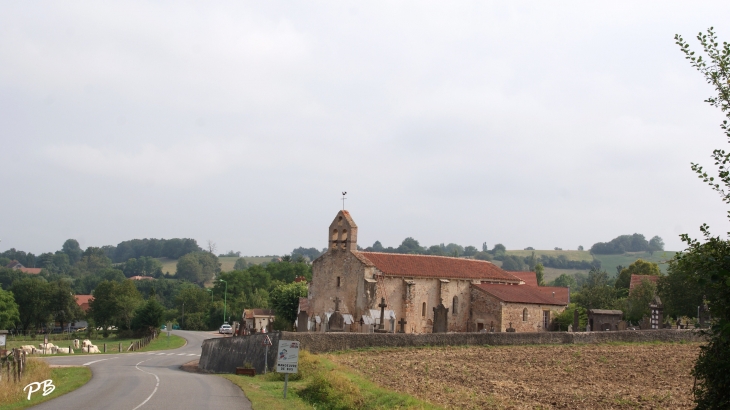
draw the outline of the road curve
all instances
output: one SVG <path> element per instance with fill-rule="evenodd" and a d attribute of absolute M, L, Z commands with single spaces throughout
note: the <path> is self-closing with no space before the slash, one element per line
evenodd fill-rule
<path fill-rule="evenodd" d="M 152 352 L 98 355 L 79 355 L 45 358 L 51 365 L 88 365 L 92 372 L 92 379 L 84 386 L 72 392 L 33 407 L 39 410 L 83 410 L 106 409 L 112 410 L 201 409 L 251 409 L 251 404 L 238 386 L 223 378 L 211 375 L 185 372 L 178 369 L 180 365 L 198 359 L 201 353 L 201 341 L 215 336 L 208 332 L 174 331 L 174 334 L 185 338 L 188 342 L 186 346 L 177 349 Z"/>

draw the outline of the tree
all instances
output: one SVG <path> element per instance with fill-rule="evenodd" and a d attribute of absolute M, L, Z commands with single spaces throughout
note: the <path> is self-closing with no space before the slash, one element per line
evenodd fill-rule
<path fill-rule="evenodd" d="M 584 249 L 584 248 L 581 244 L 579 247 L 578 245 L 578 250 L 581 251 L 585 250 Z"/>
<path fill-rule="evenodd" d="M 90 310 L 89 314 L 95 324 L 102 327 L 104 337 L 108 337 L 108 330 L 114 322 L 118 308 L 117 300 L 115 294 L 116 283 L 109 281 L 103 281 L 95 288 L 93 294 L 94 298 L 89 302 Z"/>
<path fill-rule="evenodd" d="M 81 310 L 76 301 L 74 293 L 69 280 L 59 280 L 51 283 L 49 306 L 49 310 L 62 329 L 66 329 L 64 325 L 75 320 L 81 316 Z"/>
<path fill-rule="evenodd" d="M 575 301 L 582 307 L 586 309 L 610 309 L 614 307 L 616 303 L 616 293 L 613 287 L 608 284 L 608 275 L 605 271 L 593 268 L 589 273 L 586 281 L 577 295 L 576 293 Z"/>
<path fill-rule="evenodd" d="M 39 327 L 44 325 L 50 320 L 49 302 L 51 291 L 50 285 L 45 281 L 35 277 L 27 277 L 16 281 L 11 285 L 11 290 L 19 307 L 19 320 L 22 330 L 26 331 L 32 326 Z"/>
<path fill-rule="evenodd" d="M 12 292 L 0 289 L 0 330 L 8 329 L 15 326 L 16 323 L 20 321 L 19 309 Z"/>
<path fill-rule="evenodd" d="M 697 307 L 703 305 L 704 291 L 703 287 L 696 281 L 687 279 L 692 277 L 692 272 L 681 271 L 687 266 L 677 264 L 677 260 L 674 259 L 669 262 L 668 275 L 660 277 L 657 283 L 657 291 L 664 305 L 664 315 L 668 317 L 670 316 L 675 318 L 683 316 L 694 317 L 697 313 Z"/>
<path fill-rule="evenodd" d="M 544 280 L 544 267 L 541 263 L 537 263 L 534 268 L 534 272 L 536 273 L 536 277 L 538 285 L 539 286 L 543 286 L 545 285 Z"/>
<path fill-rule="evenodd" d="M 625 317 L 628 321 L 636 323 L 640 321 L 644 317 L 650 315 L 650 310 L 649 306 L 656 294 L 656 285 L 650 281 L 645 279 L 637 286 L 636 286 L 628 297 L 626 301 Z"/>
<path fill-rule="evenodd" d="M 550 283 L 550 286 L 564 287 L 568 287 L 573 291 L 577 289 L 577 282 L 574 277 L 564 273 Z"/>
<path fill-rule="evenodd" d="M 151 334 L 155 330 L 161 326 L 165 312 L 164 308 L 154 297 L 150 297 L 145 304 L 141 305 L 136 311 L 132 323 L 132 329 L 137 333 L 145 335 Z"/>
<path fill-rule="evenodd" d="M 730 241 L 712 235 L 708 226 L 703 223 L 701 230 L 704 236 L 704 242 L 691 238 L 686 234 L 682 234 L 682 240 L 688 245 L 686 250 L 675 255 L 678 273 L 683 275 L 688 283 L 695 283 L 704 290 L 714 321 L 710 329 L 708 342 L 701 347 L 693 372 L 697 382 L 693 388 L 698 409 L 730 408 L 730 333 Z M 682 36 L 676 34 L 675 39 L 692 66 L 703 74 L 707 82 L 714 87 L 717 95 L 704 100 L 719 109 L 726 115 L 720 127 L 730 141 L 730 57 L 730 44 L 723 42 L 719 48 L 714 29 L 710 27 L 706 34 L 700 33 L 697 37 L 707 57 L 696 56 Z M 730 171 L 727 166 L 730 161 L 730 153 L 720 149 L 713 150 L 712 157 L 717 168 L 717 178 L 705 171 L 701 165 L 692 162 L 691 169 L 714 190 L 718 192 L 725 203 L 730 203 Z"/>
<path fill-rule="evenodd" d="M 397 253 L 408 254 L 420 254 L 424 253 L 424 249 L 420 245 L 418 241 L 411 237 L 406 237 L 401 244 L 397 249 Z"/>
<path fill-rule="evenodd" d="M 176 278 L 187 280 L 193 283 L 200 283 L 203 279 L 202 267 L 198 260 L 197 256 L 191 253 L 183 256 L 178 259 L 176 267 Z"/>
<path fill-rule="evenodd" d="M 513 255 L 508 255 L 503 257 L 502 269 L 509 271 L 522 271 L 525 269 L 525 265 L 521 258 L 517 256 Z"/>
<path fill-rule="evenodd" d="M 638 259 L 628 267 L 621 270 L 614 285 L 616 289 L 622 289 L 629 290 L 631 279 L 631 275 L 641 275 L 660 276 L 661 274 L 658 264 L 652 262 L 648 262 L 641 259 Z"/>
<path fill-rule="evenodd" d="M 307 285 L 303 282 L 293 282 L 295 283 L 284 284 L 277 286 L 271 291 L 270 296 L 271 307 L 273 307 L 276 313 L 277 318 L 281 318 L 291 324 L 292 324 L 296 318 L 299 302 L 299 298 L 307 296 Z"/>
<path fill-rule="evenodd" d="M 81 257 L 82 251 L 77 240 L 73 239 L 67 239 L 62 246 L 62 252 L 68 256 L 70 264 L 72 265 L 76 263 Z"/>
<path fill-rule="evenodd" d="M 662 239 L 658 236 L 654 236 L 649 242 L 649 251 L 652 256 L 654 252 L 665 250 L 664 249 L 664 243 Z"/>

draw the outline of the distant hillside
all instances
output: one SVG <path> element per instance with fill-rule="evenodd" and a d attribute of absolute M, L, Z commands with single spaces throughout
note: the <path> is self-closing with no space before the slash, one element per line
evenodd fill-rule
<path fill-rule="evenodd" d="M 616 267 L 620 265 L 626 267 L 638 259 L 642 259 L 646 261 L 650 261 L 658 264 L 662 273 L 666 274 L 668 266 L 667 262 L 673 258 L 676 252 L 672 251 L 658 251 L 653 253 L 653 255 L 648 252 L 627 252 L 622 254 L 612 255 L 593 255 L 588 251 L 566 250 L 507 250 L 505 254 L 523 257 L 529 256 L 534 252 L 537 257 L 543 255 L 556 258 L 561 255 L 565 256 L 568 260 L 579 261 L 592 261 L 594 257 L 601 262 L 601 269 L 607 271 L 610 276 L 615 277 L 617 273 Z M 578 273 L 587 273 L 589 269 L 559 269 L 546 267 L 544 276 L 546 283 L 565 273 L 571 275 Z M 495 263 L 501 266 L 501 261 L 492 261 Z"/>
<path fill-rule="evenodd" d="M 157 258 L 162 264 L 162 269 L 163 273 L 167 273 L 174 275 L 176 272 L 177 259 L 163 258 Z M 225 272 L 232 271 L 238 257 L 218 257 L 219 261 L 221 264 L 221 270 Z M 260 264 L 270 262 L 273 257 L 254 257 L 244 256 L 243 258 L 249 263 Z"/>

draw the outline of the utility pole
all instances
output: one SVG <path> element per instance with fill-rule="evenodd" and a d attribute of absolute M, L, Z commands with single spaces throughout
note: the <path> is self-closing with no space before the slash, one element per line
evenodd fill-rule
<path fill-rule="evenodd" d="M 226 320 L 226 316 L 227 298 L 227 283 L 225 280 L 221 279 L 218 280 L 225 283 L 224 300 L 224 316 L 223 314 L 224 324 Z"/>

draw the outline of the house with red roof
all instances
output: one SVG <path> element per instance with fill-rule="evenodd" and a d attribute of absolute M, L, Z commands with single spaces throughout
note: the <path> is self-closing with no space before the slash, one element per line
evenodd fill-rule
<path fill-rule="evenodd" d="M 31 274 L 40 274 L 42 269 L 40 268 L 28 268 L 24 267 L 21 263 L 16 260 L 13 260 L 5 267 L 16 270 L 19 270 L 24 273 Z"/>
<path fill-rule="evenodd" d="M 341 210 L 328 229 L 328 250 L 312 263 L 313 274 L 308 293 L 307 314 L 311 317 L 327 317 L 334 309 L 338 298 L 340 313 L 352 315 L 356 321 L 367 322 L 372 310 L 386 309 L 394 313 L 390 320 L 404 320 L 402 327 L 406 333 L 431 333 L 434 329 L 435 309 L 447 309 L 447 332 L 507 331 L 511 317 L 523 317 L 523 310 L 528 308 L 527 321 L 515 331 L 546 331 L 555 317 L 569 304 L 569 288 L 539 289 L 534 272 L 507 272 L 489 261 L 439 256 L 369 252 L 359 251 L 357 245 L 358 228 L 348 211 Z M 484 306 L 475 306 L 474 295 L 478 295 Z M 389 328 L 402 328 L 391 323 Z"/>
<path fill-rule="evenodd" d="M 640 275 L 632 274 L 630 280 L 629 295 L 633 290 L 634 288 L 638 286 L 644 281 L 650 281 L 656 285 L 659 278 L 659 276 L 653 275 Z"/>

